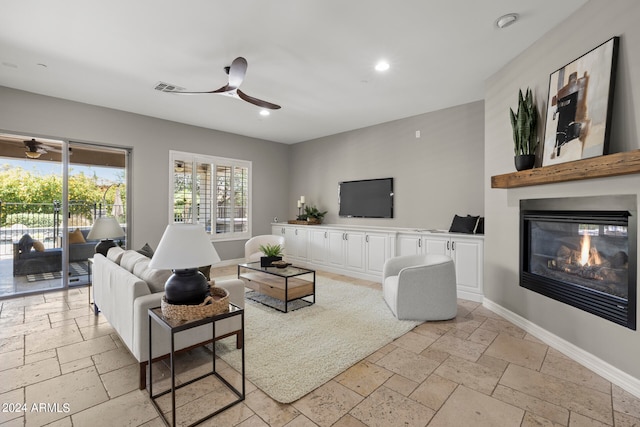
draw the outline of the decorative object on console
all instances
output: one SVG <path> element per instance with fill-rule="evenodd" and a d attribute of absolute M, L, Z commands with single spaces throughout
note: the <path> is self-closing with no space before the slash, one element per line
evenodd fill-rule
<path fill-rule="evenodd" d="M 479 216 L 474 216 L 468 215 L 465 217 L 454 215 L 452 223 L 450 227 L 449 232 L 454 232 L 461 233 L 472 234 L 476 233 L 476 229 L 480 218 Z"/>
<path fill-rule="evenodd" d="M 169 224 L 165 231 L 149 265 L 153 269 L 172 269 L 173 273 L 165 284 L 165 296 L 169 304 L 182 305 L 196 305 L 203 302 L 209 291 L 209 285 L 205 276 L 197 269 L 201 266 L 208 265 L 221 261 L 203 226 L 199 224 Z"/>
<path fill-rule="evenodd" d="M 311 224 L 321 224 L 323 220 L 324 216 L 328 211 L 319 211 L 317 207 L 313 206 L 305 206 L 305 213 L 307 222 Z"/>
<path fill-rule="evenodd" d="M 535 163 L 535 152 L 538 144 L 537 131 L 537 122 L 538 112 L 534 101 L 531 89 L 527 88 L 525 97 L 520 89 L 519 92 L 517 114 L 510 108 L 510 117 L 513 134 L 515 161 L 515 166 L 517 171 L 532 169 Z"/>
<path fill-rule="evenodd" d="M 325 214 L 328 212 L 326 211 L 322 212 L 315 206 L 305 205 L 305 196 L 301 196 L 301 198 L 297 201 L 298 213 L 296 220 L 291 220 L 287 223 L 294 224 L 306 225 L 315 224 L 321 224 Z"/>
<path fill-rule="evenodd" d="M 608 153 L 609 139 L 619 37 L 614 37 L 572 62 L 552 73 L 549 80 L 549 96 L 546 116 L 543 153 L 543 166 L 599 156 Z"/>
<path fill-rule="evenodd" d="M 260 258 L 261 267 L 270 267 L 274 261 L 282 261 L 282 249 L 281 245 L 277 244 L 266 244 L 259 246 L 259 250 L 265 255 Z"/>
<path fill-rule="evenodd" d="M 306 217 L 303 213 L 305 210 L 305 196 L 301 196 L 299 200 L 297 201 L 298 215 L 296 219 L 299 221 L 306 221 Z"/>
<path fill-rule="evenodd" d="M 101 241 L 95 246 L 95 252 L 106 256 L 109 249 L 118 245 L 112 239 L 126 236 L 125 232 L 114 217 L 102 217 L 96 219 L 90 231 L 87 236 L 87 239 L 100 239 Z"/>

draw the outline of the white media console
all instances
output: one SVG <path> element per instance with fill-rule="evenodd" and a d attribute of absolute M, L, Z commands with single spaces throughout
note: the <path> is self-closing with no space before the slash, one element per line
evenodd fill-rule
<path fill-rule="evenodd" d="M 457 288 L 459 298 L 481 302 L 483 298 L 483 252 L 484 236 L 440 231 L 377 227 L 366 227 L 335 225 L 303 225 L 283 223 L 272 223 L 272 234 L 285 236 L 285 255 L 287 260 L 297 265 L 375 281 L 381 281 L 383 265 L 388 258 L 400 255 L 435 253 L 445 254 L 452 257 L 456 266 Z"/>

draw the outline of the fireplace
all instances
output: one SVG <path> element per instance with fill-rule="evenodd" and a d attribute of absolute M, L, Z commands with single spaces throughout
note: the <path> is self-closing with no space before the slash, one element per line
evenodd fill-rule
<path fill-rule="evenodd" d="M 520 200 L 520 286 L 635 330 L 636 326 L 637 220 L 636 195 L 619 195 L 615 196 Z"/>

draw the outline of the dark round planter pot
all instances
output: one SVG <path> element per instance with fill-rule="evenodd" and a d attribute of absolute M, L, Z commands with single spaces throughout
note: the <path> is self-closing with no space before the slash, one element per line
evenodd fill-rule
<path fill-rule="evenodd" d="M 196 305 L 203 302 L 209 290 L 209 284 L 205 276 L 196 269 L 182 269 L 178 270 L 173 270 L 173 275 L 171 275 L 165 284 L 165 296 L 169 304 L 180 305 Z"/>
<path fill-rule="evenodd" d="M 516 170 L 519 171 L 531 169 L 534 167 L 535 163 L 535 155 L 518 155 L 514 157 Z"/>

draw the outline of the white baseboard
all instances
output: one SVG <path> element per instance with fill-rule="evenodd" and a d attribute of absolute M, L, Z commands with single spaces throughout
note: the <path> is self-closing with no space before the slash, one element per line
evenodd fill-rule
<path fill-rule="evenodd" d="M 483 295 L 474 292 L 470 292 L 458 289 L 457 292 L 457 298 L 468 300 L 476 302 L 482 302 L 485 300 L 484 299 Z"/>
<path fill-rule="evenodd" d="M 484 307 L 503 317 L 560 352 L 635 396 L 640 398 L 640 379 L 634 377 L 613 366 L 588 352 L 542 328 L 517 314 L 510 311 L 488 299 L 484 297 L 483 304 Z"/>

